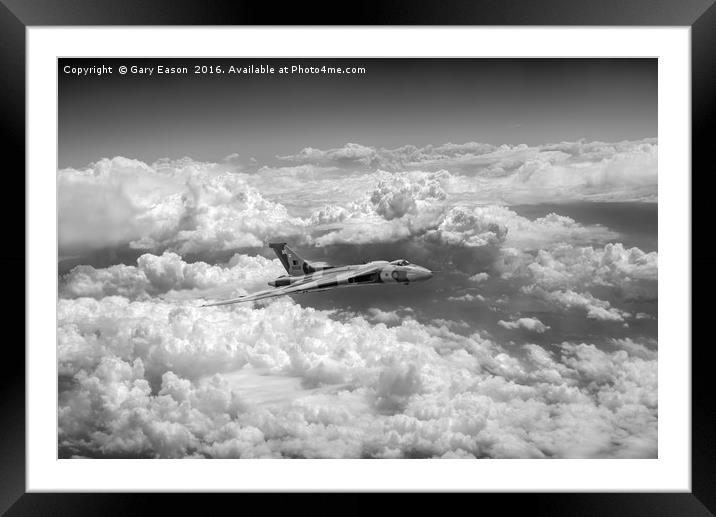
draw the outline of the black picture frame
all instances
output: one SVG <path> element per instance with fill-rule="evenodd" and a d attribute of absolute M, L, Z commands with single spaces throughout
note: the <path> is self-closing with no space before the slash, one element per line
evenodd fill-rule
<path fill-rule="evenodd" d="M 540 1 L 458 0 L 417 4 L 410 0 L 357 2 L 339 10 L 336 5 L 321 2 L 292 4 L 279 7 L 269 2 L 176 0 L 0 0 L 0 99 L 4 149 L 14 165 L 5 172 L 5 242 L 0 257 L 5 273 L 25 268 L 25 227 L 11 217 L 24 207 L 25 133 L 25 29 L 30 26 L 95 25 L 554 25 L 594 26 L 598 25 L 691 26 L 692 46 L 692 236 L 710 236 L 708 195 L 715 183 L 709 138 L 715 128 L 714 88 L 716 84 L 716 12 L 715 0 L 544 0 Z M 692 290 L 692 487 L 691 493 L 560 494 L 479 494 L 480 498 L 496 500 L 503 512 L 527 504 L 531 513 L 582 515 L 713 515 L 716 511 L 716 406 L 711 387 L 712 362 L 708 351 L 714 346 L 707 340 L 698 341 L 693 330 L 708 325 L 711 308 L 709 302 L 699 303 Z M 182 495 L 114 494 L 25 493 L 25 354 L 19 337 L 5 342 L 5 369 L 0 378 L 0 399 L 2 422 L 0 429 L 0 512 L 9 515 L 43 514 L 92 515 L 141 514 L 153 502 L 180 504 L 188 511 L 195 504 L 206 512 L 206 497 L 201 503 Z M 698 293 L 707 293 L 716 288 L 713 271 L 716 255 L 702 245 L 691 252 L 693 277 L 698 277 Z M 18 301 L 16 293 L 24 292 L 24 282 L 19 275 L 6 274 L 5 285 L 9 296 L 7 327 L 18 329 L 25 313 L 25 304 Z M 374 511 L 354 494 L 350 509 Z M 286 511 L 312 511 L 299 504 Z M 290 496 L 278 506 L 290 504 L 295 496 Z M 686 347 L 691 343 L 672 343 L 668 346 Z M 24 325 L 19 333 L 24 343 Z M 694 179 L 698 178 L 698 188 L 693 188 Z M 411 500 L 423 504 L 420 496 Z"/>

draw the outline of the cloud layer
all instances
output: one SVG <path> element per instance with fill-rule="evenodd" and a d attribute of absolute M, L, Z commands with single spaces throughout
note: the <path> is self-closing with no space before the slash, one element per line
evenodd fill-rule
<path fill-rule="evenodd" d="M 303 308 L 287 299 L 273 301 L 261 307 L 197 308 L 196 302 L 132 301 L 119 295 L 100 298 L 61 298 L 58 307 L 59 370 L 66 387 L 59 396 L 60 448 L 64 455 L 124 457 L 654 457 L 656 453 L 656 360 L 651 343 L 615 342 L 610 352 L 586 343 L 562 343 L 549 348 L 528 344 L 512 352 L 476 332 L 464 337 L 441 325 L 422 324 L 409 317 L 391 327 L 356 316 L 341 320 L 330 312 Z M 377 312 L 375 319 L 391 319 Z"/>
<path fill-rule="evenodd" d="M 584 198 L 611 200 L 656 199 L 657 171 L 657 147 L 656 138 L 612 143 L 579 141 L 537 146 L 517 145 L 505 145 L 497 146 L 474 142 L 459 144 L 430 145 L 420 148 L 410 145 L 392 149 L 379 148 L 350 143 L 342 147 L 325 150 L 306 148 L 294 155 L 280 156 L 279 160 L 286 163 L 353 171 L 382 169 L 393 172 L 421 170 L 426 171 L 446 170 L 459 177 L 469 179 L 473 190 L 480 189 L 496 200 L 502 196 L 515 202 L 526 202 L 537 200 L 575 199 Z"/>
<path fill-rule="evenodd" d="M 293 156 L 278 157 L 285 165 L 237 164 L 234 158 L 217 163 L 163 159 L 152 164 L 121 157 L 101 160 L 82 169 L 64 169 L 57 171 L 60 254 L 71 254 L 104 247 L 125 246 L 157 252 L 166 250 L 194 254 L 259 246 L 276 235 L 291 236 L 294 241 L 323 245 L 340 242 L 384 242 L 447 226 L 445 233 L 467 216 L 460 207 L 587 199 L 598 200 L 656 200 L 657 170 L 657 143 L 652 138 L 643 141 L 608 143 L 582 141 L 538 146 L 496 146 L 474 143 L 419 147 L 410 146 L 389 150 L 349 144 L 342 148 L 327 150 L 306 149 Z M 544 224 L 565 224 L 558 220 L 544 220 Z"/>
<path fill-rule="evenodd" d="M 203 296 L 208 297 L 233 296 L 240 295 L 266 287 L 267 282 L 286 272 L 277 259 L 269 260 L 259 256 L 236 255 L 225 265 L 210 265 L 204 262 L 186 263 L 177 253 L 166 252 L 160 256 L 145 254 L 139 257 L 135 266 L 121 264 L 103 268 L 96 268 L 86 265 L 77 266 L 61 278 L 59 286 L 59 295 L 64 298 L 90 297 L 100 299 L 109 296 L 120 296 L 130 299 L 146 300 L 158 296 L 165 298 L 187 297 L 196 298 Z"/>
<path fill-rule="evenodd" d="M 535 146 L 494 146 L 477 143 L 383 149 L 353 144 L 326 150 L 308 148 L 267 165 L 245 163 L 236 155 L 214 164 L 185 159 L 146 163 L 124 158 L 104 159 L 81 170 L 58 170 L 60 254 L 81 254 L 104 248 L 137 250 L 129 261 L 104 267 L 79 265 L 60 277 L 58 309 L 59 437 L 61 457 L 309 457 L 466 457 L 657 457 L 657 344 L 654 338 L 658 288 L 658 254 L 620 243 L 621 234 L 603 225 L 584 223 L 557 213 L 527 217 L 513 204 L 569 200 L 656 200 L 656 140 L 617 143 L 579 142 Z M 203 299 L 228 298 L 266 288 L 266 283 L 285 272 L 278 260 L 254 255 L 268 239 L 285 239 L 312 256 L 358 259 L 365 250 L 383 258 L 406 257 L 439 271 L 426 298 L 395 304 L 395 291 L 370 299 L 368 304 L 320 310 L 284 298 L 248 305 L 199 308 Z"/>

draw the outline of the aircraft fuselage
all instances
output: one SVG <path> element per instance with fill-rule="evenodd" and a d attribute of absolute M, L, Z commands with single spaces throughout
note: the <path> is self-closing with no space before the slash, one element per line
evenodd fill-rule
<path fill-rule="evenodd" d="M 396 283 L 406 285 L 410 283 L 426 280 L 432 277 L 432 272 L 426 268 L 401 259 L 390 261 L 375 261 L 357 265 L 332 266 L 326 263 L 310 262 L 304 259 L 284 243 L 269 243 L 288 274 L 277 278 L 267 283 L 274 288 L 241 296 L 233 299 L 205 304 L 205 306 L 214 306 L 262 300 L 279 296 L 321 291 L 342 287 Z"/>
<path fill-rule="evenodd" d="M 313 280 L 317 280 L 329 274 L 333 277 L 336 283 L 325 287 L 337 287 L 363 284 L 394 283 L 406 284 L 419 281 L 426 280 L 432 277 L 432 272 L 426 268 L 415 264 L 403 265 L 396 265 L 386 261 L 374 261 L 366 264 L 339 266 L 330 266 L 305 275 L 281 276 L 267 283 L 272 287 L 282 287 Z M 367 266 L 377 266 L 376 270 L 368 274 L 355 276 L 354 272 Z"/>

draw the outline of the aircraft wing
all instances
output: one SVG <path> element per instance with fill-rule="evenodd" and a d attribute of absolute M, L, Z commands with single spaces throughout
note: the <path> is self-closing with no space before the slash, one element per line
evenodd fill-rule
<path fill-rule="evenodd" d="M 378 267 L 371 266 L 347 272 L 345 271 L 335 273 L 327 272 L 317 278 L 304 281 L 287 286 L 261 291 L 233 299 L 210 303 L 201 306 L 215 306 L 261 300 L 291 294 L 298 294 L 308 292 L 322 291 L 338 287 L 337 279 L 340 274 L 342 281 L 356 276 L 368 274 L 377 271 Z"/>

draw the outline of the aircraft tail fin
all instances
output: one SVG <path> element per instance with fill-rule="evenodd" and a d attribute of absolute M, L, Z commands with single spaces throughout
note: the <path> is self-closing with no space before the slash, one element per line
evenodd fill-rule
<path fill-rule="evenodd" d="M 301 257 L 284 243 L 269 243 L 269 247 L 273 249 L 279 259 L 290 276 L 295 276 L 308 274 L 314 271 L 314 269 L 309 262 Z"/>

